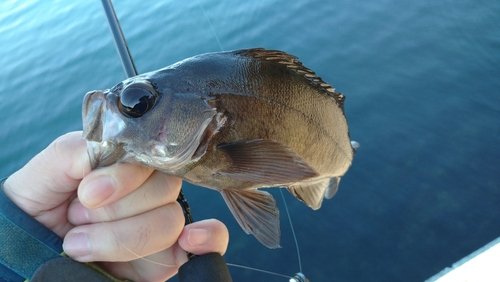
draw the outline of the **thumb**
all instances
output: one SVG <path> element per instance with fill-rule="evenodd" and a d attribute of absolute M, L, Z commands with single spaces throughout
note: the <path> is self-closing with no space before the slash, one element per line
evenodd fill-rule
<path fill-rule="evenodd" d="M 209 219 L 207 220 L 199 221 L 185 226 L 178 240 L 179 246 L 186 251 L 197 255 L 201 255 L 213 252 L 217 252 L 223 255 L 226 251 L 228 245 L 229 237 L 228 229 L 226 227 L 222 222 L 214 219 Z"/>
<path fill-rule="evenodd" d="M 46 211 L 58 206 L 65 201 L 73 194 L 84 175 L 89 173 L 91 169 L 86 151 L 86 143 L 81 136 L 81 132 L 72 132 L 58 138 L 54 141 L 45 149 L 37 155 L 22 168 L 10 176 L 4 183 L 4 192 L 13 202 L 31 216 L 35 217 Z"/>

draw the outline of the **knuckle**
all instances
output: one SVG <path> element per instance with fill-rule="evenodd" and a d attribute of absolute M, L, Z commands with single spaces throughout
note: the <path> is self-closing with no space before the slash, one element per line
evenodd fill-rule
<path fill-rule="evenodd" d="M 164 223 L 163 225 L 166 233 L 176 234 L 175 238 L 177 239 L 178 236 L 181 232 L 183 228 L 185 220 L 183 210 L 177 202 L 174 202 L 163 207 L 159 209 L 160 211 L 160 217 Z"/>

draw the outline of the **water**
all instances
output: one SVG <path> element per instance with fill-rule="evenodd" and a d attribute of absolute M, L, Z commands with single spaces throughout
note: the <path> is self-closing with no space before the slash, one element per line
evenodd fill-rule
<path fill-rule="evenodd" d="M 352 138 L 362 144 L 351 169 L 342 180 L 338 194 L 318 211 L 312 211 L 285 193 L 301 249 L 304 273 L 313 281 L 422 281 L 500 235 L 500 148 L 500 1 L 437 1 L 286 1 L 260 2 L 224 1 L 200 1 L 225 50 L 255 47 L 283 50 L 298 56 L 305 64 L 347 96 L 345 107 Z M 0 176 L 8 175 L 19 168 L 54 139 L 65 132 L 81 129 L 81 100 L 87 91 L 111 87 L 125 77 L 115 50 L 99 1 L 1 1 L 0 6 L 0 94 L 1 159 Z M 116 1 L 115 7 L 139 72 L 151 71 L 200 53 L 219 51 L 220 47 L 197 1 L 149 3 L 142 1 Z M 251 237 L 243 233 L 217 193 L 185 184 L 185 193 L 191 204 L 195 219 L 215 217 L 226 223 L 230 230 L 230 245 L 225 257 L 227 261 L 292 275 L 299 270 L 293 241 L 286 217 L 282 214 L 282 250 L 268 250 Z M 286 281 L 259 273 L 231 268 L 235 281 Z M 283 214 L 285 208 L 278 192 L 272 191 Z"/>

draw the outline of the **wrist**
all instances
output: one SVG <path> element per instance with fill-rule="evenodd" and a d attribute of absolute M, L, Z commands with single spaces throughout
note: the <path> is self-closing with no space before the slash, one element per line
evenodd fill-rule
<path fill-rule="evenodd" d="M 26 213 L 31 216 L 33 215 L 27 210 L 23 207 L 22 202 L 20 199 L 20 196 L 16 195 L 16 194 L 12 188 L 11 182 L 12 180 L 12 174 L 11 176 L 3 178 L 0 182 L 0 188 L 2 193 L 14 204 Z"/>

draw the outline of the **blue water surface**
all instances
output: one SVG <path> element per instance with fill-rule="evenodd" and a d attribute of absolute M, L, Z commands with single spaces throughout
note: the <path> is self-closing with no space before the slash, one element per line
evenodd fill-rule
<path fill-rule="evenodd" d="M 116 1 L 115 7 L 139 72 L 151 71 L 199 53 L 255 47 L 284 50 L 299 57 L 301 61 L 346 96 L 345 110 L 352 139 L 362 143 L 352 166 L 341 182 L 339 193 L 314 212 L 285 193 L 300 246 L 303 272 L 313 281 L 422 281 L 480 247 L 500 236 L 500 27 L 500 2 L 476 0 L 368 1 L 321 1 L 137 1 Z M 81 105 L 86 91 L 109 88 L 125 78 L 99 1 L 49 1 L 21 0 L 0 2 L 0 129 L 0 176 L 6 176 L 18 169 L 53 140 L 68 131 L 81 130 Z M 190 202 L 195 219 L 216 217 L 226 223 L 230 231 L 230 244 L 225 258 L 229 262 L 292 275 L 299 270 L 295 247 L 279 190 L 271 189 L 281 209 L 282 249 L 269 250 L 241 230 L 217 192 L 185 184 L 185 193 Z M 235 268 L 230 268 L 235 281 L 287 281 L 287 279 Z"/>

